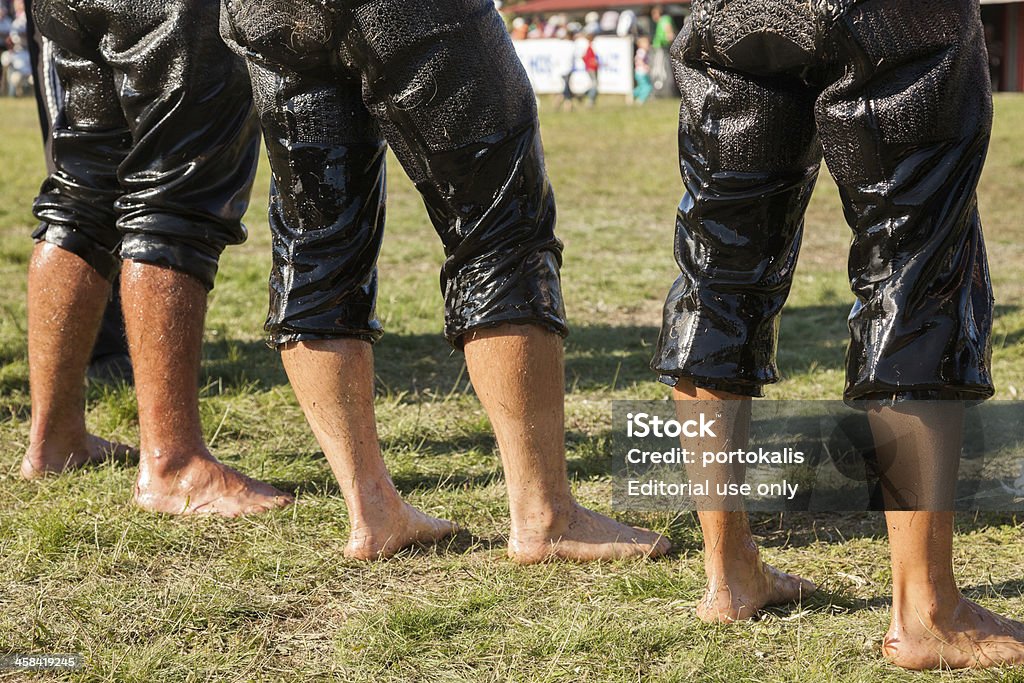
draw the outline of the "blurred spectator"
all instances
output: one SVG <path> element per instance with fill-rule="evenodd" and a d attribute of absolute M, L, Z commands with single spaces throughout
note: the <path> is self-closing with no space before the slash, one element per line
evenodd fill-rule
<path fill-rule="evenodd" d="M 584 33 L 587 34 L 597 35 L 600 31 L 600 17 L 599 13 L 595 11 L 591 11 L 586 14 L 584 22 Z"/>
<path fill-rule="evenodd" d="M 636 82 L 636 86 L 633 92 L 634 101 L 638 104 L 644 104 L 651 95 L 653 88 L 650 77 L 650 46 L 651 42 L 649 38 L 645 36 L 640 36 L 637 40 L 637 47 L 634 59 L 634 73 Z"/>
<path fill-rule="evenodd" d="M 0 52 L 5 51 L 8 38 L 11 31 L 13 22 L 6 9 L 2 6 L 0 6 Z"/>
<path fill-rule="evenodd" d="M 27 32 L 27 17 L 25 9 L 25 5 L 23 0 L 15 0 L 12 5 L 13 9 L 13 19 L 10 31 L 12 34 L 16 33 L 20 35 L 24 38 Z"/>
<path fill-rule="evenodd" d="M 32 68 L 30 56 L 23 35 L 13 31 L 8 38 L 11 47 L 0 56 L 0 66 L 3 72 L 3 79 L 6 86 L 6 92 L 9 97 L 15 97 L 27 95 L 30 91 L 32 86 Z"/>
<path fill-rule="evenodd" d="M 566 16 L 557 14 L 549 17 L 546 22 L 542 37 L 549 38 L 564 37 L 564 33 L 562 30 L 567 22 Z"/>
<path fill-rule="evenodd" d="M 676 35 L 676 31 L 672 18 L 664 12 L 663 7 L 659 5 L 652 8 L 651 19 L 654 25 L 654 31 L 651 43 L 651 67 L 650 76 L 655 93 L 660 93 L 664 92 L 671 93 L 672 88 L 669 64 L 669 49 Z"/>
<path fill-rule="evenodd" d="M 580 24 L 573 22 L 566 27 L 564 38 L 572 43 L 573 49 L 564 51 L 564 60 L 556 66 L 563 79 L 563 90 L 556 104 L 557 108 L 564 111 L 572 111 L 575 97 L 571 87 L 572 77 L 575 71 L 576 59 L 577 54 L 575 45 L 578 32 L 581 28 Z"/>
<path fill-rule="evenodd" d="M 542 17 L 538 16 L 534 16 L 530 22 L 527 37 L 533 39 L 541 38 L 544 37 L 544 33 L 545 23 Z"/>
<path fill-rule="evenodd" d="M 503 10 L 504 4 L 502 0 L 494 0 L 494 5 L 506 27 L 506 30 L 510 30 L 510 19 L 507 15 Z"/>
<path fill-rule="evenodd" d="M 614 34 L 617 28 L 620 14 L 618 11 L 613 10 L 609 10 L 604 12 L 601 16 L 599 24 L 601 34 Z"/>
<path fill-rule="evenodd" d="M 637 19 L 635 11 L 627 9 L 620 13 L 615 33 L 620 37 L 627 37 L 635 34 Z"/>
<path fill-rule="evenodd" d="M 587 94 L 587 105 L 592 108 L 596 103 L 598 91 L 598 79 L 599 61 L 596 53 L 593 47 L 593 42 L 595 38 L 595 33 L 588 30 L 585 34 L 587 45 L 586 49 L 583 55 L 583 62 L 589 82 Z"/>
<path fill-rule="evenodd" d="M 512 26 L 511 37 L 516 40 L 522 40 L 527 38 L 529 31 L 529 26 L 525 18 L 517 17 L 512 22 Z"/>

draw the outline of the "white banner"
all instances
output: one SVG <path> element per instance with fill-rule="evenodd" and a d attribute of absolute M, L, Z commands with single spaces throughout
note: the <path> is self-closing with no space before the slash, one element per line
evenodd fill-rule
<path fill-rule="evenodd" d="M 564 88 L 564 76 L 572 71 L 570 86 L 574 94 L 582 96 L 588 90 L 589 82 L 582 59 L 587 43 L 583 37 L 574 42 L 563 39 L 530 39 L 513 41 L 519 57 L 525 68 L 535 91 L 539 94 L 561 93 Z M 613 36 L 599 36 L 594 39 L 594 50 L 599 60 L 598 83 L 598 92 L 606 94 L 631 94 L 634 86 L 633 67 L 633 39 Z"/>

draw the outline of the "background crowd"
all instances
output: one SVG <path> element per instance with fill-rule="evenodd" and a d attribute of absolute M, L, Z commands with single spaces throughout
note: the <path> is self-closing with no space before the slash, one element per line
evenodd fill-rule
<path fill-rule="evenodd" d="M 24 0 L 0 0 L 0 96 L 29 96 L 32 91 L 32 69 L 28 49 L 27 18 Z"/>
<path fill-rule="evenodd" d="M 656 5 L 649 13 L 638 14 L 632 10 L 578 13 L 557 13 L 549 15 L 514 16 L 514 7 L 503 12 L 511 35 L 516 40 L 539 39 L 565 39 L 573 41 L 578 45 L 572 63 L 566 66 L 564 100 L 570 102 L 577 97 L 584 97 L 592 105 L 597 99 L 596 77 L 601 65 L 588 57 L 594 37 L 604 36 L 632 37 L 635 45 L 634 67 L 636 86 L 633 96 L 635 102 L 642 103 L 652 96 L 676 96 L 668 64 L 668 49 L 683 18 L 674 17 Z M 0 0 L 0 96 L 29 96 L 32 91 L 32 71 L 28 48 L 27 19 L 24 0 Z M 572 92 L 568 86 L 572 71 L 586 69 L 591 84 L 586 92 Z M 500 0 L 496 4 L 502 9 Z"/>
<path fill-rule="evenodd" d="M 553 14 L 515 15 L 515 6 L 505 8 L 500 0 L 495 1 L 506 20 L 511 36 L 514 40 L 553 39 L 572 40 L 576 45 L 572 62 L 565 65 L 563 76 L 566 86 L 561 98 L 563 103 L 570 103 L 582 95 L 591 106 L 595 101 L 597 93 L 596 80 L 601 64 L 591 59 L 593 39 L 603 36 L 632 38 L 634 42 L 633 64 L 635 87 L 633 94 L 634 103 L 641 104 L 656 96 L 674 97 L 678 95 L 670 70 L 668 50 L 685 16 L 674 16 L 659 5 L 652 7 L 649 13 L 636 14 L 632 9 Z M 573 71 L 586 70 L 590 86 L 585 93 L 574 92 L 569 86 Z"/>

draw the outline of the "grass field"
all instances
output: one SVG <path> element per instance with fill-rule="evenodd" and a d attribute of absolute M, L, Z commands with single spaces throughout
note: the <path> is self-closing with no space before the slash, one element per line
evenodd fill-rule
<path fill-rule="evenodd" d="M 651 563 L 515 567 L 504 557 L 508 520 L 501 470 L 488 421 L 468 385 L 462 359 L 443 343 L 437 275 L 442 253 L 417 196 L 396 163 L 391 164 L 388 233 L 383 248 L 379 310 L 388 333 L 377 348 L 378 414 L 385 455 L 400 489 L 421 509 L 451 517 L 468 530 L 444 547 L 413 551 L 386 563 L 363 565 L 341 558 L 347 527 L 345 505 L 299 409 L 277 357 L 260 341 L 270 255 L 266 221 L 267 172 L 262 167 L 249 217 L 250 240 L 226 253 L 210 305 L 204 357 L 202 413 L 207 437 L 222 460 L 298 494 L 298 504 L 284 512 L 248 519 L 174 519 L 141 513 L 130 504 L 134 467 L 114 463 L 33 484 L 15 476 L 26 443 L 29 412 L 25 334 L 25 271 L 31 247 L 31 202 L 44 173 L 31 102 L 0 100 L 0 604 L 0 652 L 82 652 L 88 667 L 64 678 L 85 681 L 687 681 L 1024 681 L 1024 673 L 906 673 L 884 663 L 878 649 L 888 621 L 890 576 L 884 528 L 877 515 L 785 515 L 755 519 L 767 560 L 815 579 L 822 589 L 800 609 L 774 611 L 758 621 L 721 628 L 701 625 L 692 609 L 702 587 L 700 539 L 693 517 L 619 516 L 666 532 L 676 547 L 669 559 Z M 567 436 L 574 489 L 584 503 L 608 513 L 610 496 L 608 444 L 612 399 L 661 398 L 668 394 L 647 368 L 666 290 L 674 276 L 671 229 L 680 187 L 675 158 L 675 105 L 666 101 L 632 110 L 608 98 L 593 111 L 542 114 L 549 170 L 559 201 L 559 232 L 566 245 L 563 277 L 572 333 L 567 342 Z M 844 255 L 849 239 L 834 186 L 824 172 L 810 209 L 803 255 L 782 329 L 780 363 L 785 379 L 768 393 L 774 398 L 839 398 L 849 303 Z M 998 304 L 994 356 L 999 399 L 1024 393 L 1024 200 L 1024 98 L 998 98 L 994 141 L 980 192 Z M 961 517 L 956 552 L 957 575 L 969 596 L 999 612 L 1024 619 L 1024 535 L 1016 517 Z M 89 388 L 88 422 L 97 433 L 132 443 L 138 438 L 132 390 Z M 0 681 L 31 680 L 24 673 L 0 671 Z"/>

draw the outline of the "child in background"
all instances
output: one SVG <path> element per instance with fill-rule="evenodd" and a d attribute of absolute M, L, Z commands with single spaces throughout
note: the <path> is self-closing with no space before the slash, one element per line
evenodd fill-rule
<path fill-rule="evenodd" d="M 653 86 L 650 77 L 650 39 L 646 36 L 640 36 L 637 40 L 637 47 L 634 59 L 634 70 L 636 86 L 633 92 L 634 101 L 638 104 L 644 104 L 650 96 L 653 90 Z"/>

